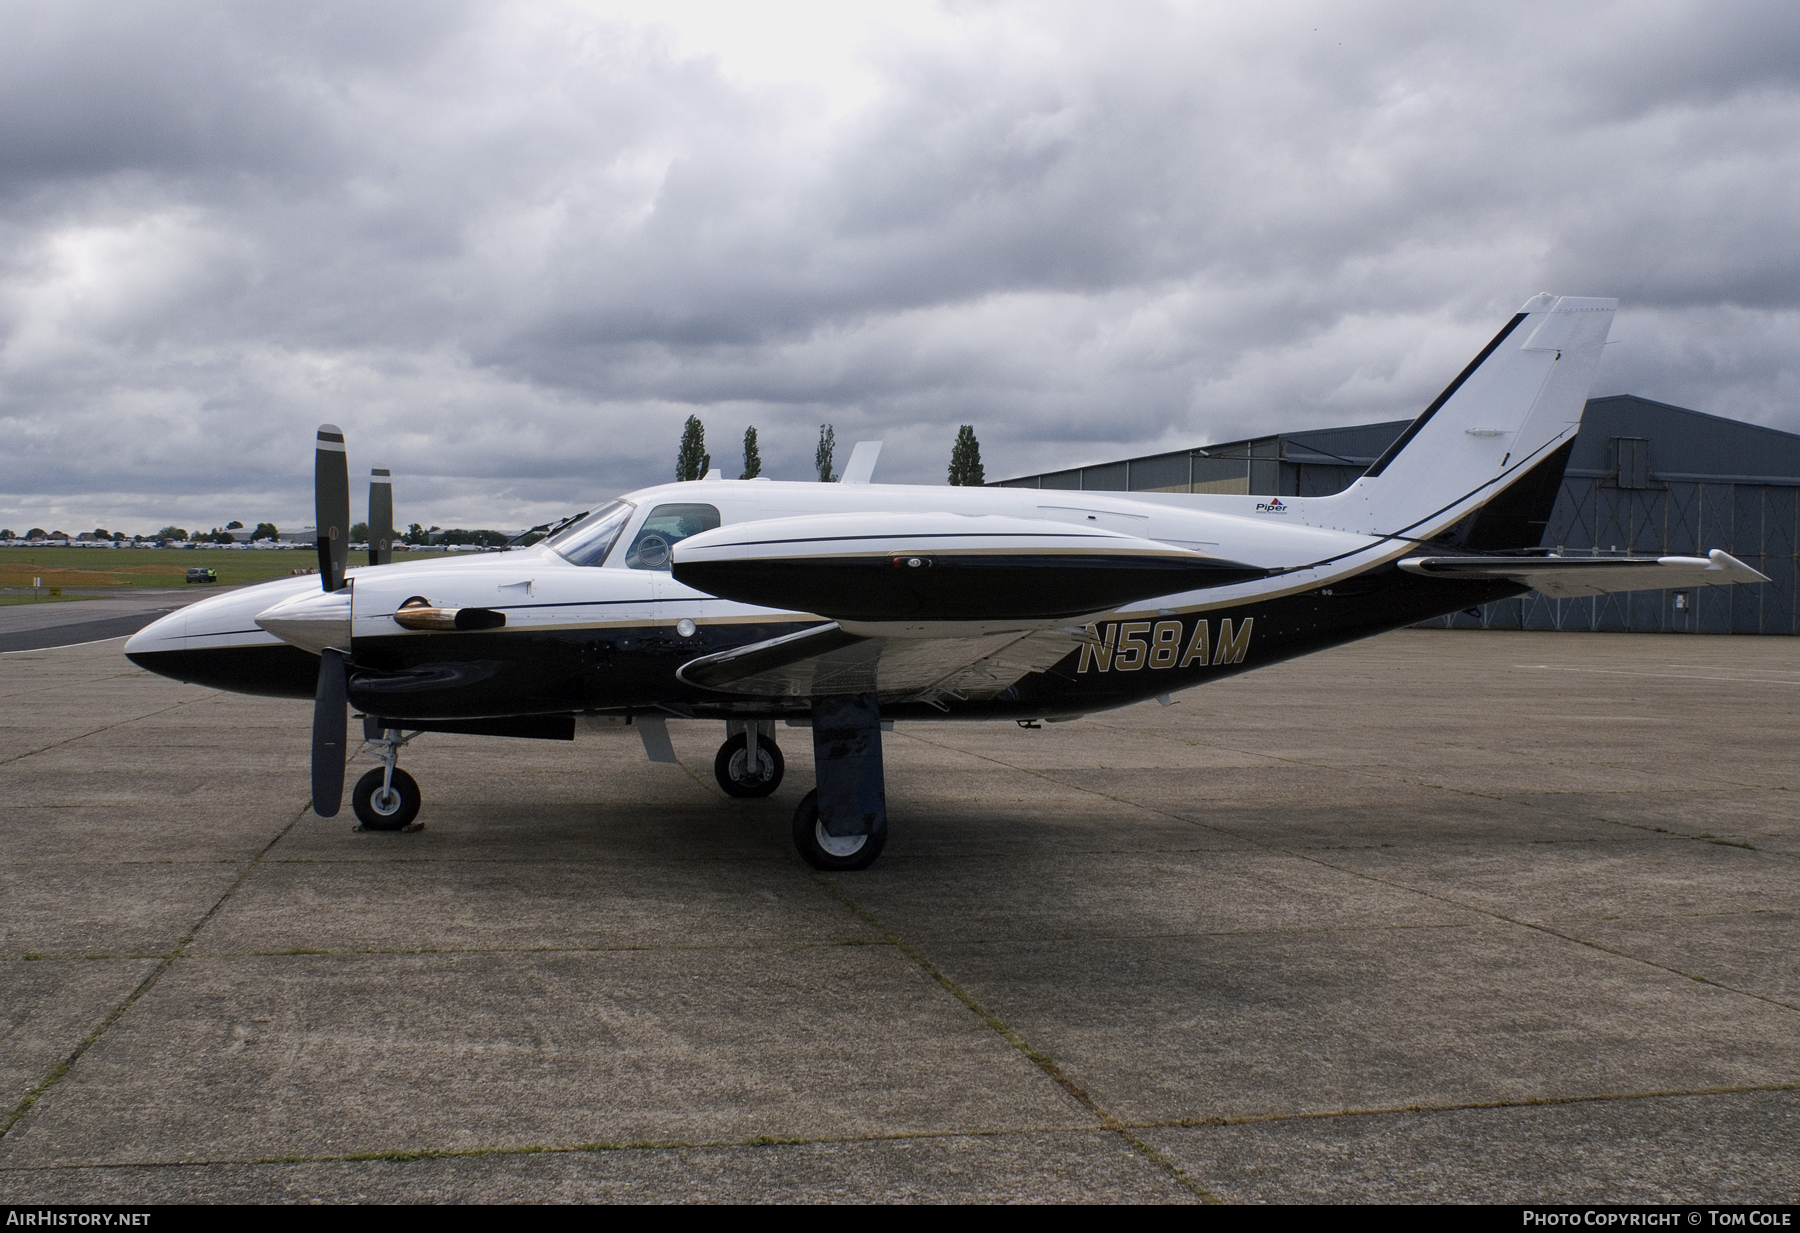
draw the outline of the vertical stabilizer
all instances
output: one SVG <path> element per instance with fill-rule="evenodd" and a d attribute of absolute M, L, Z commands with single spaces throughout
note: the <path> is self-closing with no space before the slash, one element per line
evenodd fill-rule
<path fill-rule="evenodd" d="M 1425 538 L 1444 530 L 1521 479 L 1576 434 L 1618 301 L 1542 294 L 1532 298 L 1440 396 L 1401 435 L 1363 476 L 1339 495 L 1308 503 L 1331 525 L 1368 534 Z"/>

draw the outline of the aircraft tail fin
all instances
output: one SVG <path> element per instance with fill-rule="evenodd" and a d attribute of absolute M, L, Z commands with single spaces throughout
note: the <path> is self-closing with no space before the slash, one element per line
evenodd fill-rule
<path fill-rule="evenodd" d="M 1544 294 L 1534 297 L 1355 483 L 1340 494 L 1308 503 L 1334 526 L 1366 534 L 1429 538 L 1443 532 L 1536 471 L 1575 436 L 1618 301 Z"/>
<path fill-rule="evenodd" d="M 1433 540 L 1469 552 L 1491 552 L 1541 547 L 1560 493 L 1563 476 L 1575 443 L 1571 438 L 1549 453 L 1541 462 L 1448 532 Z"/>

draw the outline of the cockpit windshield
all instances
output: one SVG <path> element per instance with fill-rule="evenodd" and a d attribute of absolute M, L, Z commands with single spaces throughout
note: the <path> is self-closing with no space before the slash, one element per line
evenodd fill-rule
<path fill-rule="evenodd" d="M 615 500 L 546 540 L 545 544 L 574 564 L 580 566 L 598 566 L 602 564 L 621 531 L 635 511 L 635 506 L 624 500 Z"/>

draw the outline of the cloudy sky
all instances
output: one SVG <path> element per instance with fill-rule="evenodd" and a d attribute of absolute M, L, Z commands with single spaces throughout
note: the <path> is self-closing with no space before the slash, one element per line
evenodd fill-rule
<path fill-rule="evenodd" d="M 886 444 L 878 480 L 942 483 L 957 424 L 975 424 L 990 478 L 1271 431 L 1414 415 L 1531 293 L 1617 295 L 1623 304 L 1597 385 L 1800 432 L 1800 15 L 1791 3 L 1071 3 L 414 2 L 253 5 L 161 0 L 0 4 L 0 524 L 70 529 L 310 521 L 311 433 L 322 420 L 347 429 L 353 468 L 392 467 L 402 522 L 520 527 L 670 477 L 683 420 L 700 415 L 716 461 L 735 476 L 744 426 L 758 427 L 767 475 L 807 479 L 819 425 Z"/>

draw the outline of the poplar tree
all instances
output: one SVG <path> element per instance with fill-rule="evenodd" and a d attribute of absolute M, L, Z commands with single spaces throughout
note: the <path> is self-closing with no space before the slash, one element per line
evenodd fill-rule
<path fill-rule="evenodd" d="M 698 417 L 690 415 L 686 422 L 680 444 L 676 466 L 676 477 L 678 481 L 700 480 L 710 467 L 710 456 L 704 452 L 704 427 Z"/>
<path fill-rule="evenodd" d="M 744 469 L 739 479 L 751 479 L 761 475 L 761 462 L 757 438 L 757 430 L 753 425 L 745 430 L 743 449 L 744 457 Z"/>
<path fill-rule="evenodd" d="M 834 482 L 838 477 L 832 471 L 835 440 L 834 428 L 829 424 L 822 424 L 815 459 L 820 482 Z"/>
<path fill-rule="evenodd" d="M 948 481 L 950 485 L 969 486 L 981 486 L 985 481 L 985 472 L 980 457 L 980 447 L 971 425 L 963 425 L 959 429 L 953 448 L 948 470 Z"/>

